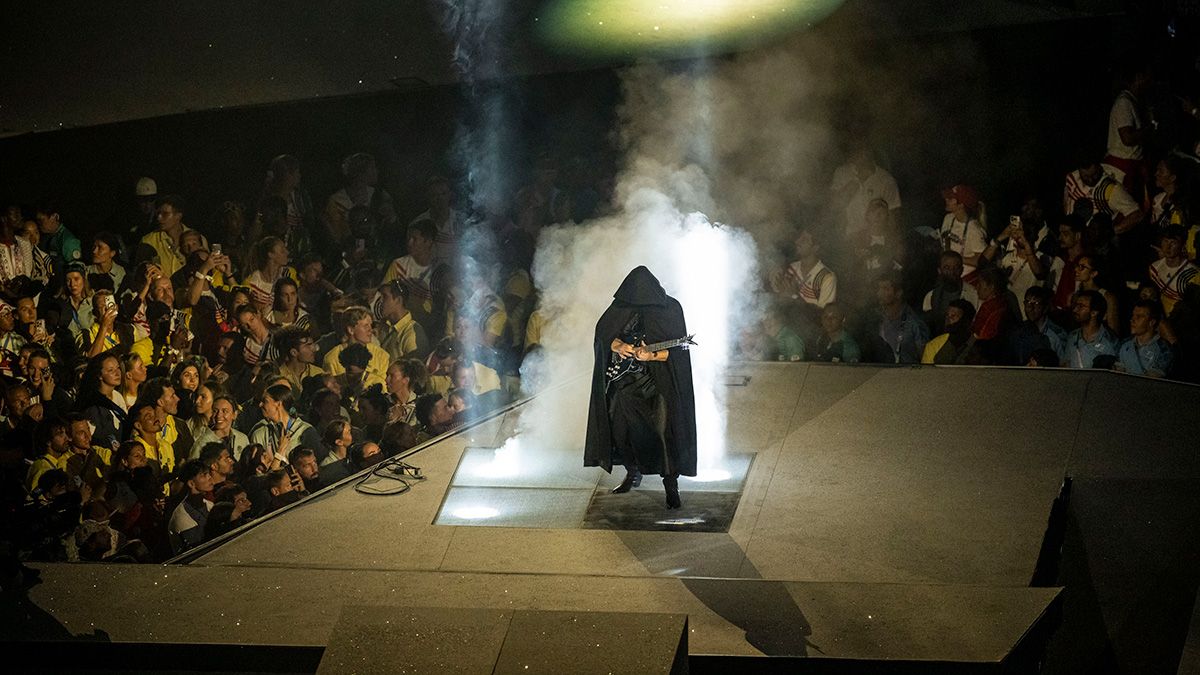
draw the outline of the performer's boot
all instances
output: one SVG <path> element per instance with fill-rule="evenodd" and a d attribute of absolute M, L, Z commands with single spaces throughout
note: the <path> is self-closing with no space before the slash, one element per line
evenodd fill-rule
<path fill-rule="evenodd" d="M 611 494 L 620 494 L 629 492 L 633 488 L 640 486 L 642 476 L 639 470 L 635 467 L 630 468 L 626 468 L 627 473 L 621 484 L 611 490 Z"/>
<path fill-rule="evenodd" d="M 682 504 L 678 489 L 678 481 L 676 476 L 667 476 L 663 478 L 664 487 L 666 494 L 666 505 L 668 509 L 676 509 L 681 508 Z"/>

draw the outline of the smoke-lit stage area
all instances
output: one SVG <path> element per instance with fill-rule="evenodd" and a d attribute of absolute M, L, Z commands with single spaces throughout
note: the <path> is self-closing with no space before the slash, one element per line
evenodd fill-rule
<path fill-rule="evenodd" d="M 608 612 L 635 617 L 613 625 L 676 626 L 662 651 L 669 667 L 683 614 L 692 672 L 785 670 L 815 672 L 931 672 L 1034 672 L 1071 672 L 1106 648 L 1128 663 L 1177 662 L 1185 640 L 1197 579 L 1196 555 L 1198 392 L 1194 387 L 1098 372 L 733 363 L 729 367 L 727 457 L 710 467 L 712 480 L 680 482 L 684 508 L 669 512 L 653 475 L 628 495 L 608 495 L 618 477 L 581 467 L 580 447 L 561 447 L 537 460 L 495 453 L 519 426 L 523 406 L 432 443 L 406 458 L 428 477 L 395 497 L 361 494 L 350 481 L 255 525 L 175 566 L 41 566 L 44 583 L 31 589 L 27 601 L 72 636 L 104 635 L 115 643 L 182 645 L 305 646 L 309 666 L 354 663 L 364 672 L 405 672 L 434 658 L 411 645 L 472 633 L 470 657 L 492 668 L 519 641 L 513 632 L 551 623 L 604 622 Z M 551 651 L 528 672 L 589 672 L 626 655 L 608 633 L 601 653 L 590 653 L 565 670 Z"/>

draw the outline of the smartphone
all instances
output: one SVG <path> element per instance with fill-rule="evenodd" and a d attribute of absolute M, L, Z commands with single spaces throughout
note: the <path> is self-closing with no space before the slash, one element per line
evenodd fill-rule
<path fill-rule="evenodd" d="M 116 303 L 114 298 L 111 294 L 105 295 L 105 305 L 106 309 L 111 310 L 116 310 Z"/>
<path fill-rule="evenodd" d="M 38 319 L 36 323 L 36 331 L 43 335 L 47 335 L 46 328 L 46 323 L 44 319 Z"/>
<path fill-rule="evenodd" d="M 221 255 L 222 251 L 222 245 L 219 243 L 214 243 L 211 247 L 211 253 L 214 255 Z"/>
<path fill-rule="evenodd" d="M 1010 215 L 1009 222 L 1010 226 L 1021 226 L 1021 219 L 1019 215 Z"/>
<path fill-rule="evenodd" d="M 360 238 L 361 239 L 356 239 L 356 249 L 361 251 L 365 249 L 365 240 Z"/>

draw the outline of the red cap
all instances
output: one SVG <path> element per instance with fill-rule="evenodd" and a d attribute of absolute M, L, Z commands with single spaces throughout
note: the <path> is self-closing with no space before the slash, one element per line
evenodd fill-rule
<path fill-rule="evenodd" d="M 979 202 L 977 192 L 973 187 L 963 184 L 959 184 L 951 188 L 943 189 L 942 192 L 943 199 L 953 198 L 968 209 L 972 209 L 978 206 Z"/>

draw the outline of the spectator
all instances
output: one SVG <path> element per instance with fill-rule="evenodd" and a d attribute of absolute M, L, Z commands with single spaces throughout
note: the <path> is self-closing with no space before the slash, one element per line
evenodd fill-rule
<path fill-rule="evenodd" d="M 227 485 L 233 478 L 235 467 L 235 462 L 228 449 L 221 442 L 213 442 L 205 445 L 197 455 L 202 464 L 210 470 L 211 486 L 206 496 L 210 501 L 217 502 L 216 493 Z"/>
<path fill-rule="evenodd" d="M 947 309 L 945 320 L 945 332 L 931 339 L 924 347 L 921 364 L 956 365 L 979 362 L 976 351 L 977 336 L 973 333 L 972 326 L 977 312 L 972 304 L 962 299 L 955 299 Z"/>
<path fill-rule="evenodd" d="M 283 240 L 277 237 L 269 236 L 259 241 L 254 247 L 250 262 L 252 272 L 245 278 L 245 283 L 250 289 L 252 306 L 265 318 L 271 314 L 274 303 L 275 284 L 279 279 L 288 278 L 296 284 L 298 277 L 294 269 L 288 266 L 289 260 L 289 250 Z"/>
<path fill-rule="evenodd" d="M 953 251 L 960 254 L 963 264 L 962 276 L 968 283 L 973 281 L 976 267 L 980 264 L 981 256 L 987 248 L 987 238 L 986 231 L 979 221 L 980 202 L 975 189 L 970 186 L 960 184 L 943 190 L 942 195 L 947 214 L 944 218 L 939 230 L 939 235 L 943 251 Z"/>
<path fill-rule="evenodd" d="M 187 429 L 193 440 L 191 456 L 196 456 L 206 444 L 223 442 L 212 430 L 214 395 L 212 389 L 207 385 L 200 385 L 195 395 L 192 413 L 187 420 Z"/>
<path fill-rule="evenodd" d="M 38 425 L 34 434 L 34 446 L 39 453 L 30 466 L 26 476 L 25 484 L 28 491 L 32 492 L 38 487 L 40 478 L 48 471 L 56 468 L 65 472 L 70 455 L 68 433 L 66 425 L 62 419 L 56 417 L 45 420 Z"/>
<path fill-rule="evenodd" d="M 772 290 L 784 298 L 799 299 L 805 304 L 823 308 L 828 304 L 837 300 L 838 280 L 836 274 L 820 260 L 821 244 L 810 230 L 802 229 L 797 234 L 794 241 L 795 252 L 797 259 L 780 272 L 773 275 L 771 281 Z"/>
<path fill-rule="evenodd" d="M 1066 330 L 1053 321 L 1048 314 L 1052 296 L 1048 290 L 1040 286 L 1032 286 L 1024 294 L 1025 320 L 1015 329 L 1010 337 L 1011 362 L 1017 365 L 1026 365 L 1038 350 L 1051 350 L 1058 356 L 1054 365 L 1063 357 L 1067 336 Z M 1045 361 L 1044 357 L 1039 362 Z"/>
<path fill-rule="evenodd" d="M 424 363 L 416 359 L 406 359 L 399 361 L 394 361 L 389 367 L 385 381 L 387 392 L 391 396 L 392 402 L 389 418 L 389 422 L 398 422 L 410 425 L 414 423 L 415 402 L 419 394 L 423 392 L 428 378 L 428 373 Z"/>
<path fill-rule="evenodd" d="M 64 285 L 59 298 L 61 321 L 65 321 L 64 325 L 69 331 L 72 345 L 79 343 L 81 335 L 89 334 L 91 326 L 94 322 L 91 298 L 92 294 L 85 268 L 82 263 L 73 262 L 65 266 Z"/>
<path fill-rule="evenodd" d="M 1153 197 L 1151 212 L 1151 219 L 1155 226 L 1160 230 L 1170 226 L 1186 226 L 1185 208 L 1188 204 L 1188 200 L 1197 197 L 1180 188 L 1193 184 L 1192 180 L 1197 171 L 1195 161 L 1186 159 L 1176 153 L 1159 160 L 1155 174 L 1155 185 L 1161 191 Z"/>
<path fill-rule="evenodd" d="M 51 201 L 45 200 L 38 205 L 36 212 L 36 221 L 41 234 L 40 248 L 48 254 L 53 262 L 55 273 L 60 273 L 65 264 L 73 262 L 82 262 L 81 247 L 80 240 L 63 224 L 59 206 Z"/>
<path fill-rule="evenodd" d="M 321 448 L 320 437 L 309 423 L 294 414 L 294 401 L 292 390 L 285 384 L 275 384 L 266 388 L 260 399 L 259 407 L 262 412 L 262 420 L 256 424 L 249 435 L 250 442 L 261 445 L 280 458 L 286 457 L 291 448 L 300 447 Z"/>
<path fill-rule="evenodd" d="M 343 402 L 352 409 L 356 407 L 358 399 L 371 387 L 383 388 L 385 382 L 383 375 L 375 371 L 371 366 L 371 355 L 365 345 L 354 343 L 349 345 L 339 353 L 339 364 L 344 372 L 336 378 Z"/>
<path fill-rule="evenodd" d="M 284 203 L 285 227 L 283 237 L 290 251 L 297 255 L 306 255 L 312 248 L 310 233 L 314 231 L 315 215 L 312 203 L 307 192 L 301 185 L 302 179 L 300 162 L 294 155 L 284 154 L 273 158 L 267 171 L 263 197 L 276 197 Z"/>
<path fill-rule="evenodd" d="M 1177 226 L 1171 226 L 1162 230 L 1159 236 L 1159 244 L 1160 258 L 1149 266 L 1149 278 L 1159 290 L 1164 315 L 1169 316 L 1177 303 L 1182 297 L 1187 287 L 1200 273 L 1200 269 L 1184 257 L 1184 243 L 1186 234 L 1182 228 Z"/>
<path fill-rule="evenodd" d="M 295 326 L 306 331 L 311 330 L 311 320 L 309 314 L 301 306 L 299 300 L 299 286 L 295 279 L 285 276 L 276 280 L 273 293 L 274 299 L 270 316 L 271 323 L 279 327 Z"/>
<path fill-rule="evenodd" d="M 1012 315 L 1005 285 L 1007 280 L 1002 271 L 992 266 L 981 271 L 977 276 L 976 287 L 980 302 L 972 327 L 972 331 L 977 340 L 990 342 L 1000 337 L 1008 327 Z"/>
<path fill-rule="evenodd" d="M 327 202 L 322 219 L 326 229 L 326 235 L 334 250 L 347 250 L 346 245 L 352 237 L 348 214 L 355 205 L 368 207 L 379 223 L 389 231 L 396 225 L 397 219 L 392 199 L 385 191 L 377 188 L 379 177 L 378 168 L 374 157 L 365 153 L 356 153 L 344 159 L 341 168 L 347 185 L 332 195 Z"/>
<path fill-rule="evenodd" d="M 186 461 L 180 468 L 179 480 L 187 487 L 187 494 L 172 513 L 168 525 L 168 533 L 173 553 L 178 554 L 201 543 L 204 537 L 204 528 L 213 503 L 205 496 L 211 492 L 213 482 L 210 469 L 197 459 Z"/>
<path fill-rule="evenodd" d="M 897 274 L 889 274 L 881 277 L 876 283 L 879 312 L 874 333 L 874 358 L 876 362 L 904 364 L 915 364 L 919 362 L 929 336 L 927 327 L 912 308 L 904 302 L 901 282 Z"/>
<path fill-rule="evenodd" d="M 180 461 L 190 456 L 194 440 L 185 422 L 179 418 L 179 406 L 180 400 L 175 388 L 166 377 L 156 377 L 146 381 L 140 390 L 138 401 L 146 401 L 155 405 L 163 426 L 160 432 L 163 439 L 171 444 Z"/>
<path fill-rule="evenodd" d="M 177 456 L 170 442 L 162 434 L 164 427 L 161 411 L 152 403 L 147 401 L 139 401 L 130 409 L 127 424 L 131 430 L 127 438 L 139 442 L 143 447 L 145 457 L 154 474 L 162 482 L 174 472 Z"/>
<path fill-rule="evenodd" d="M 191 230 L 184 222 L 185 209 L 182 199 L 174 195 L 160 197 L 157 204 L 157 217 L 158 229 L 147 234 L 141 239 L 135 259 L 139 263 L 149 261 L 155 263 L 161 271 L 161 275 L 169 279 L 173 274 L 185 264 L 186 258 L 180 247 L 180 239 L 183 233 Z M 207 241 L 201 236 L 204 247 L 207 248 Z"/>
<path fill-rule="evenodd" d="M 1105 323 L 1114 334 L 1120 334 L 1120 323 L 1119 302 L 1115 294 L 1105 288 L 1102 277 L 1104 265 L 1100 264 L 1097 256 L 1089 255 L 1084 255 L 1079 257 L 1075 265 L 1076 290 L 1093 290 L 1099 292 L 1105 299 L 1107 306 Z"/>
<path fill-rule="evenodd" d="M 0 371 L 10 377 L 16 374 L 15 368 L 17 357 L 26 340 L 16 330 L 15 308 L 0 299 Z"/>
<path fill-rule="evenodd" d="M 943 331 L 946 310 L 954 300 L 964 299 L 974 307 L 978 307 L 980 301 L 975 286 L 963 280 L 963 258 L 957 251 L 947 250 L 940 255 L 937 281 L 933 288 L 925 294 L 922 304 L 925 319 L 932 332 L 939 333 Z"/>
<path fill-rule="evenodd" d="M 414 315 L 414 320 L 423 325 L 429 324 L 433 312 L 431 285 L 435 264 L 433 259 L 436 234 L 436 229 L 432 221 L 419 219 L 409 226 L 407 238 L 407 255 L 392 261 L 382 281 L 386 284 L 397 280 L 407 288 L 406 306 Z"/>
<path fill-rule="evenodd" d="M 306 329 L 293 325 L 280 328 L 272 338 L 275 349 L 282 359 L 279 370 L 281 376 L 287 380 L 294 391 L 303 391 L 303 382 L 308 378 L 321 375 L 325 372 L 314 364 L 316 359 L 315 342 Z"/>
<path fill-rule="evenodd" d="M 252 508 L 252 503 L 246 490 L 240 485 L 233 483 L 229 483 L 216 492 L 214 499 L 214 506 L 210 511 L 205 527 L 205 542 L 213 539 L 235 529 L 251 519 L 250 512 Z"/>
<path fill-rule="evenodd" d="M 1163 378 L 1169 373 L 1173 359 L 1172 349 L 1159 335 L 1159 326 L 1162 316 L 1162 311 L 1159 305 L 1151 301 L 1139 300 L 1134 305 L 1130 323 L 1132 335 L 1122 343 L 1118 351 L 1117 360 L 1114 368 L 1119 371 L 1156 378 Z"/>
<path fill-rule="evenodd" d="M 207 542 L 217 538 L 238 527 L 234 522 L 235 504 L 228 502 L 218 502 L 213 504 L 212 508 L 209 512 L 203 530 L 202 541 Z"/>
<path fill-rule="evenodd" d="M 805 343 L 803 339 L 789 327 L 785 325 L 777 311 L 768 311 L 761 322 L 763 335 L 768 339 L 768 353 L 765 357 L 769 360 L 784 361 L 802 361 L 806 359 Z"/>
<path fill-rule="evenodd" d="M 1064 214 L 1078 216 L 1089 225 L 1096 216 L 1103 216 L 1112 220 L 1114 234 L 1121 235 L 1130 231 L 1144 218 L 1144 213 L 1138 203 L 1118 181 L 1104 173 L 1099 162 L 1092 161 L 1066 175 L 1064 191 Z"/>
<path fill-rule="evenodd" d="M 1118 181 L 1136 199 L 1142 199 L 1144 195 L 1146 173 L 1143 145 L 1150 138 L 1151 127 L 1143 124 L 1140 98 L 1152 83 L 1151 72 L 1146 63 L 1134 63 L 1127 60 L 1118 67 L 1122 87 L 1110 110 L 1107 140 L 1107 153 L 1103 163 L 1104 170 Z"/>
<path fill-rule="evenodd" d="M 110 232 L 99 232 L 93 236 L 93 242 L 91 250 L 91 264 L 86 267 L 90 285 L 97 290 L 101 288 L 114 292 L 122 286 L 125 276 L 125 268 L 116 262 L 116 258 L 121 249 L 120 239 L 114 234 Z M 97 277 L 107 278 L 107 282 L 102 286 L 96 281 Z"/>
<path fill-rule="evenodd" d="M 324 486 L 321 480 L 319 466 L 314 449 L 306 447 L 297 447 L 288 454 L 288 464 L 302 479 L 305 491 L 311 494 L 316 492 Z"/>
<path fill-rule="evenodd" d="M 224 444 L 235 460 L 240 460 L 244 450 L 250 443 L 247 436 L 232 426 L 237 414 L 237 406 L 233 398 L 227 395 L 219 395 L 213 398 L 212 409 L 211 430 L 216 440 Z"/>
<path fill-rule="evenodd" d="M 1074 368 L 1093 368 L 1098 358 L 1115 356 L 1117 352 L 1117 338 L 1103 323 L 1103 317 L 1107 309 L 1106 302 L 1101 294 L 1095 291 L 1084 290 L 1075 294 L 1072 309 L 1072 315 L 1079 327 L 1069 334 L 1065 345 L 1064 366 Z"/>
<path fill-rule="evenodd" d="M 419 396 L 415 404 L 415 416 L 422 430 L 426 437 L 435 437 L 449 431 L 453 425 L 454 414 L 442 394 L 433 393 Z"/>
<path fill-rule="evenodd" d="M 1004 271 L 1008 286 L 1016 297 L 1023 298 L 1028 289 L 1039 284 L 1046 276 L 1052 264 L 1052 256 L 1045 251 L 1049 246 L 1049 229 L 1045 222 L 1041 206 L 1037 199 L 1029 199 L 1023 205 L 1021 215 L 1010 217 L 1010 224 L 985 251 L 983 257 L 989 260 L 995 260 L 997 266 Z"/>
<path fill-rule="evenodd" d="M 256 366 L 260 361 L 273 360 L 277 357 L 272 341 L 270 330 L 258 310 L 250 304 L 242 304 L 236 308 L 234 314 L 240 331 L 245 340 L 241 358 L 247 366 Z"/>
<path fill-rule="evenodd" d="M 391 360 L 389 354 L 374 342 L 373 320 L 369 310 L 361 306 L 350 306 L 337 316 L 337 322 L 339 326 L 338 331 L 342 342 L 326 353 L 323 364 L 325 372 L 331 375 L 341 375 L 345 370 L 338 358 L 342 350 L 352 344 L 361 344 L 370 352 L 369 370 L 376 374 L 380 382 Z"/>
<path fill-rule="evenodd" d="M 364 391 L 357 401 L 357 410 L 356 425 L 361 428 L 365 437 L 370 438 L 382 438 L 385 427 L 389 420 L 389 414 L 392 402 L 390 397 L 384 394 L 380 385 L 374 385 Z"/>
<path fill-rule="evenodd" d="M 345 461 L 348 456 L 349 450 L 353 443 L 351 423 L 342 417 L 334 420 L 327 425 L 322 435 L 322 445 L 326 452 L 325 458 L 321 463 L 322 467 Z"/>
<path fill-rule="evenodd" d="M 344 293 L 324 277 L 324 265 L 319 256 L 309 255 L 301 260 L 298 269 L 300 286 L 299 291 L 299 302 L 309 313 L 311 327 L 320 333 L 330 330 L 329 314 L 332 302 Z"/>
<path fill-rule="evenodd" d="M 831 200 L 834 211 L 841 211 L 844 231 L 847 240 L 854 241 L 868 227 L 867 214 L 871 201 L 875 199 L 884 200 L 890 213 L 890 220 L 897 222 L 896 213 L 902 205 L 897 183 L 890 173 L 878 165 L 873 152 L 864 142 L 856 141 L 849 154 L 848 160 L 834 172 L 831 189 Z"/>
<path fill-rule="evenodd" d="M 380 346 L 388 355 L 392 363 L 407 358 L 425 359 L 430 350 L 429 341 L 423 326 L 416 322 L 408 307 L 408 287 L 399 281 L 394 281 L 380 286 L 375 304 L 375 315 L 380 321 Z"/>
<path fill-rule="evenodd" d="M 1084 234 L 1085 225 L 1082 219 L 1073 215 L 1068 215 L 1060 222 L 1058 239 L 1060 247 L 1060 254 L 1052 263 L 1046 286 L 1054 289 L 1053 307 L 1060 310 L 1072 309 L 1073 297 L 1077 287 L 1077 265 L 1079 260 L 1086 252 Z"/>
<path fill-rule="evenodd" d="M 285 465 L 283 469 L 271 471 L 266 477 L 266 483 L 269 494 L 269 500 L 266 507 L 266 512 L 269 513 L 295 503 L 307 494 L 303 486 L 303 482 L 300 476 L 292 467 Z"/>
<path fill-rule="evenodd" d="M 813 360 L 818 361 L 837 363 L 858 363 L 861 359 L 861 354 L 858 345 L 844 328 L 845 316 L 841 306 L 836 303 L 830 303 L 823 311 L 821 317 L 821 324 L 822 332 L 816 344 Z"/>
<path fill-rule="evenodd" d="M 856 276 L 869 279 L 885 272 L 898 272 L 903 270 L 904 244 L 895 230 L 888 204 L 883 198 L 874 198 L 868 204 L 866 214 L 866 227 L 855 241 L 854 253 L 857 259 Z"/>

